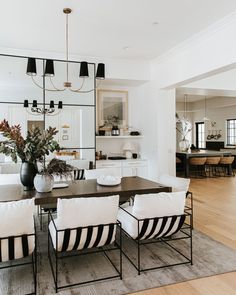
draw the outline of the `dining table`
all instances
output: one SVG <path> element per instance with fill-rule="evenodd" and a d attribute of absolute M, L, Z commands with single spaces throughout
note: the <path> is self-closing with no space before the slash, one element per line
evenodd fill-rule
<path fill-rule="evenodd" d="M 40 193 L 35 190 L 28 191 L 24 191 L 22 184 L 16 184 L 0 185 L 0 202 L 14 201 L 19 200 L 34 198 L 35 200 L 35 205 L 39 205 L 56 204 L 58 198 L 68 198 L 91 197 L 99 197 L 115 195 L 120 195 L 120 204 L 126 201 L 132 196 L 139 194 L 144 194 L 164 192 L 170 192 L 172 187 L 164 186 L 156 182 L 152 181 L 136 176 L 132 176 L 130 177 L 123 177 L 120 184 L 115 186 L 107 186 L 99 185 L 96 179 L 71 181 L 66 183 L 64 182 L 69 187 L 55 188 L 50 192 L 46 193 Z"/>

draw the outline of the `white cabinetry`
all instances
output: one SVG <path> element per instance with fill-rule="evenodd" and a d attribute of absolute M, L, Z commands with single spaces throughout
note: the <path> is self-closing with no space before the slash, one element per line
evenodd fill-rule
<path fill-rule="evenodd" d="M 147 160 L 127 160 L 129 161 L 124 161 L 122 164 L 122 175 L 125 176 L 139 176 L 145 178 L 147 177 Z"/>
<path fill-rule="evenodd" d="M 109 160 L 100 160 L 96 162 L 96 168 L 111 169 L 111 171 L 117 175 L 122 176 L 139 176 L 145 178 L 147 178 L 148 174 L 148 165 L 147 160 L 139 159 L 133 159 L 129 160 L 117 160 L 113 161 Z"/>

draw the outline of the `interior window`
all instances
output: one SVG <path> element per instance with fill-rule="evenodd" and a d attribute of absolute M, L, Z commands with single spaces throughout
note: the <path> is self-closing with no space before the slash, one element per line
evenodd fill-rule
<path fill-rule="evenodd" d="M 227 141 L 227 145 L 229 146 L 233 145 L 234 147 L 236 144 L 236 119 L 227 119 L 226 122 L 226 131 Z"/>
<path fill-rule="evenodd" d="M 199 122 L 195 123 L 196 125 L 196 147 L 199 148 L 205 148 L 205 126 L 204 122 Z"/>

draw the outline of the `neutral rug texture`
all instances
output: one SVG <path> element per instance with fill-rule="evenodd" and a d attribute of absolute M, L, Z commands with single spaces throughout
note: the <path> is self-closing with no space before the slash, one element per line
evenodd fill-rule
<path fill-rule="evenodd" d="M 60 295 L 108 295 L 125 294 L 136 291 L 165 285 L 218 274 L 236 270 L 236 251 L 233 250 L 195 230 L 193 231 L 194 261 L 194 265 L 185 265 L 150 271 L 138 275 L 137 272 L 127 259 L 123 257 L 123 280 L 118 279 L 67 289 L 59 291 Z M 72 283 L 82 279 L 95 278 L 101 275 L 114 274 L 113 269 L 105 258 L 101 255 L 94 254 L 63 260 L 59 268 L 61 272 L 60 283 Z M 2 270 L 0 273 L 0 295 L 10 294 L 15 295 L 30 292 L 31 268 L 29 267 L 21 267 L 9 270 Z M 53 279 L 47 256 L 47 236 L 46 231 L 41 231 L 38 236 L 39 238 L 39 244 L 38 249 L 39 253 L 38 264 L 38 295 L 55 294 Z M 168 249 L 165 245 L 157 244 L 144 247 L 145 257 L 144 264 L 151 265 L 157 261 L 162 264 L 165 260 L 172 261 L 175 257 L 174 253 Z M 133 244 L 125 239 L 126 251 L 134 252 Z M 186 241 L 180 241 L 178 245 L 180 249 L 186 250 Z M 118 257 L 115 253 L 112 255 L 116 261 Z M 176 263 L 182 260 L 177 258 Z"/>

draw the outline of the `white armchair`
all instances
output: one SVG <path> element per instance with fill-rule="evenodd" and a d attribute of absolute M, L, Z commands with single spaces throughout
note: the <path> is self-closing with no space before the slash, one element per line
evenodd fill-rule
<path fill-rule="evenodd" d="M 58 199 L 57 210 L 57 218 L 53 219 L 50 213 L 49 234 L 49 251 L 48 253 L 54 280 L 56 292 L 60 289 L 72 286 L 70 285 L 58 285 L 58 259 L 65 258 L 65 253 L 67 253 L 69 257 L 71 251 L 78 251 L 76 255 L 84 254 L 80 251 L 90 248 L 94 248 L 95 249 L 87 253 L 88 254 L 102 252 L 108 259 L 108 260 L 114 268 L 117 274 L 112 276 L 99 277 L 93 280 L 77 282 L 71 285 L 79 285 L 91 282 L 99 281 L 117 277 L 122 278 L 121 251 L 121 240 L 115 247 L 116 233 L 117 229 L 120 230 L 120 224 L 117 220 L 118 207 L 119 203 L 119 196 L 108 196 L 110 197 L 89 198 L 67 199 Z M 120 258 L 119 267 L 117 268 L 108 256 L 107 252 L 111 250 L 118 250 L 120 254 Z M 51 256 L 51 249 L 54 253 L 56 258 L 56 262 L 55 269 L 53 266 Z"/>
<path fill-rule="evenodd" d="M 36 236 L 34 224 L 34 209 L 35 211 L 34 199 L 25 200 L 17 201 L 12 202 L 0 203 L 0 214 L 1 218 L 0 227 L 0 269 L 19 266 L 28 264 L 33 266 L 34 293 L 27 292 L 31 294 L 36 294 L 36 287 L 37 265 L 36 240 Z M 15 263 L 5 265 L 1 267 L 1 263 L 10 261 Z M 17 259 L 25 259 L 31 255 L 31 261 L 27 260 L 29 262 L 23 261 Z M 19 261 L 16 264 L 15 261 Z M 6 291 L 8 295 L 8 291 L 6 290 Z"/>
<path fill-rule="evenodd" d="M 164 266 L 144 267 L 141 261 L 142 254 L 140 250 L 141 246 L 151 243 L 162 242 L 174 249 L 176 248 L 169 244 L 168 240 L 174 241 L 173 235 L 181 232 L 181 235 L 176 238 L 176 240 L 190 239 L 190 258 L 176 249 L 176 253 L 185 258 L 185 261 L 180 264 L 191 263 L 192 265 L 192 216 L 191 212 L 185 210 L 185 192 L 164 193 L 141 195 L 136 195 L 134 199 L 134 204 L 125 208 L 120 208 L 118 212 L 118 219 L 122 225 L 122 231 L 136 244 L 137 250 L 137 259 L 133 259 L 133 255 L 129 255 L 129 251 L 124 251 L 123 253 L 136 269 L 139 275 L 143 271 L 159 268 Z M 169 266 L 179 265 L 179 263 L 174 263 L 166 265 Z M 186 218 L 189 218 L 189 224 L 184 224 Z M 184 226 L 185 231 L 181 230 Z M 134 250 L 131 254 L 135 253 L 135 248 Z"/>

